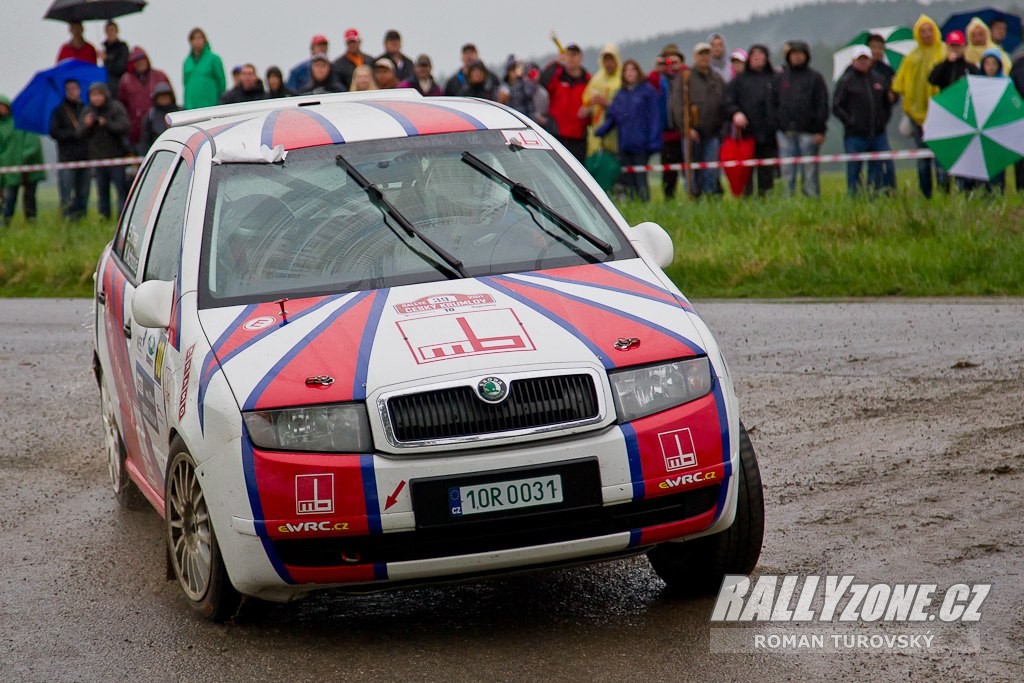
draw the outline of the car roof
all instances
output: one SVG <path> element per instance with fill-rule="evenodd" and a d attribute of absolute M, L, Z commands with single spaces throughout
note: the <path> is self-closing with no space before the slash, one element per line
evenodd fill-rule
<path fill-rule="evenodd" d="M 263 146 L 273 148 L 280 144 L 287 150 L 321 145 L 466 131 L 527 128 L 529 124 L 512 110 L 492 102 L 472 98 L 423 97 L 413 89 L 394 90 L 293 97 L 174 112 L 167 117 L 175 138 L 180 135 L 189 142 L 213 139 L 217 150 L 250 151 L 254 153 Z"/>

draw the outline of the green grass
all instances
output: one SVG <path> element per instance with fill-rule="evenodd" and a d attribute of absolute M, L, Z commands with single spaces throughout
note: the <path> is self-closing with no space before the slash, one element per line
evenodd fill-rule
<path fill-rule="evenodd" d="M 656 177 L 651 178 L 656 197 L 651 203 L 625 202 L 619 205 L 631 225 L 647 220 L 659 223 L 674 237 L 676 259 L 667 271 L 687 295 L 694 298 L 747 297 L 965 296 L 1024 295 L 1024 195 L 1011 192 L 1004 196 L 938 194 L 929 202 L 918 195 L 913 169 L 900 172 L 900 193 L 893 198 L 851 199 L 845 195 L 843 174 L 836 172 L 822 174 L 823 199 L 786 198 L 779 192 L 766 199 L 693 201 L 681 196 L 667 203 L 660 198 Z M 40 217 L 31 225 L 18 215 L 8 228 L 0 228 L 0 297 L 89 297 L 92 291 L 92 275 L 98 256 L 113 234 L 113 224 L 94 216 L 78 224 L 64 224 L 57 215 L 55 189 L 40 191 Z"/>
<path fill-rule="evenodd" d="M 680 197 L 674 201 L 624 202 L 619 206 L 632 225 L 648 219 L 662 225 L 674 239 L 676 259 L 666 271 L 688 296 L 699 298 L 742 297 L 953 296 L 1024 295 L 1024 195 L 937 194 L 929 201 L 918 194 L 913 170 L 900 175 L 901 189 L 897 197 L 850 199 L 844 194 L 844 177 L 838 173 L 823 175 L 823 199 L 787 198 L 779 191 L 766 199 L 694 201 Z"/>

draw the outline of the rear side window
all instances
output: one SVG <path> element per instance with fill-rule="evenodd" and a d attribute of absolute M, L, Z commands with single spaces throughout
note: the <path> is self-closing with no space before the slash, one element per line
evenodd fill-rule
<path fill-rule="evenodd" d="M 180 249 L 191 176 L 189 167 L 181 160 L 175 170 L 168 189 L 161 204 L 151 240 L 143 280 L 161 280 L 170 281 L 176 276 L 180 257 Z"/>
<path fill-rule="evenodd" d="M 130 205 L 125 214 L 121 228 L 121 232 L 114 248 L 133 277 L 136 273 L 138 268 L 142 243 L 149 220 L 156 207 L 159 189 L 161 188 L 176 155 L 168 151 L 159 151 L 154 156 L 148 166 L 144 171 L 145 175 L 130 201 Z"/>

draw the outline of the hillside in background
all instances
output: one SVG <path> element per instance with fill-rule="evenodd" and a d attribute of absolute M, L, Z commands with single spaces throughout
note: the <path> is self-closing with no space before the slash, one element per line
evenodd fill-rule
<path fill-rule="evenodd" d="M 802 4 L 788 9 L 755 15 L 748 20 L 694 29 L 683 28 L 638 40 L 624 40 L 617 45 L 623 58 L 634 58 L 647 68 L 653 67 L 654 61 L 664 45 L 670 43 L 678 44 L 690 63 L 693 45 L 707 39 L 710 33 L 717 32 L 724 36 L 730 51 L 738 46 L 747 49 L 753 43 L 762 43 L 770 49 L 773 66 L 781 63 L 781 47 L 787 40 L 802 39 L 811 45 L 812 57 L 811 65 L 822 74 L 831 85 L 832 53 L 867 28 L 897 25 L 911 26 L 923 12 L 941 25 L 952 14 L 992 5 L 944 1 L 923 3 L 912 0 L 877 0 L 867 2 L 846 2 L 822 4 Z M 829 124 L 829 132 L 822 153 L 842 152 L 842 125 L 833 117 Z M 889 136 L 893 149 L 905 149 L 913 146 L 910 140 L 898 134 L 897 125 L 900 117 L 897 109 L 892 118 Z M 601 45 L 583 46 L 586 68 L 594 73 Z M 1001 9 L 1024 15 L 1024 2 L 1017 0 L 1002 5 Z M 686 24 L 686 12 L 680 12 L 677 20 L 666 18 L 665 23 Z M 559 33 L 564 44 L 572 41 L 571 32 Z M 552 52 L 539 61 L 542 65 L 555 56 Z M 609 21 L 610 31 L 614 31 L 614 21 Z"/>
<path fill-rule="evenodd" d="M 769 46 L 773 63 L 779 62 L 782 44 L 788 40 L 803 39 L 812 46 L 812 62 L 824 73 L 830 69 L 832 52 L 865 28 L 895 25 L 911 26 L 923 12 L 941 25 L 950 14 L 971 10 L 973 3 L 939 1 L 925 4 L 914 0 L 871 1 L 819 4 L 803 4 L 789 9 L 756 15 L 745 21 L 693 29 L 683 28 L 639 40 L 623 40 L 619 45 L 622 56 L 635 58 L 645 65 L 653 65 L 654 59 L 666 43 L 675 43 L 683 50 L 689 63 L 692 49 L 697 42 L 706 40 L 710 33 L 719 32 L 725 37 L 730 50 L 737 47 L 747 48 L 755 42 Z M 597 65 L 597 58 L 600 46 L 584 46 L 586 67 L 592 71 Z M 1008 11 L 1024 15 L 1024 2 L 1016 1 L 1001 5 Z M 685 12 L 681 12 L 677 22 L 666 17 L 666 23 L 676 23 L 684 28 L 686 24 Z M 561 35 L 563 42 L 572 41 L 571 34 Z M 991 6 L 980 2 L 977 7 Z"/>

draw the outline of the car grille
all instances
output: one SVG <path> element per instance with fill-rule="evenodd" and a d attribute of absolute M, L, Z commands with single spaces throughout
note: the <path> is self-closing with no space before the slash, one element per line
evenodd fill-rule
<path fill-rule="evenodd" d="M 387 402 L 388 415 L 397 442 L 411 442 L 455 438 L 544 427 L 581 421 L 597 417 L 599 408 L 598 399 L 592 375 L 581 374 L 520 379 L 509 382 L 509 398 L 498 404 L 484 403 L 470 386 L 460 386 L 389 398 Z"/>

